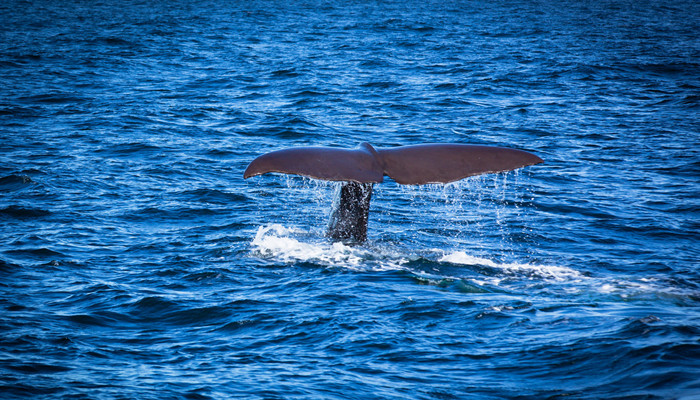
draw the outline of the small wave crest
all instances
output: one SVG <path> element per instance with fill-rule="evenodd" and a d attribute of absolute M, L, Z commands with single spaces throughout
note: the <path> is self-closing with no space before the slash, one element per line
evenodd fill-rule
<path fill-rule="evenodd" d="M 251 243 L 253 254 L 263 258 L 285 263 L 306 262 L 333 267 L 349 268 L 359 270 L 405 270 L 420 275 L 429 270 L 431 275 L 458 278 L 468 276 L 474 279 L 473 270 L 455 270 L 455 266 L 478 266 L 477 274 L 497 285 L 505 278 L 521 278 L 543 280 L 558 282 L 573 282 L 583 280 L 586 276 L 573 269 L 564 267 L 523 263 L 501 263 L 486 258 L 473 256 L 464 251 L 457 251 L 446 253 L 441 249 L 421 250 L 402 248 L 395 244 L 368 243 L 358 246 L 352 246 L 339 242 L 332 242 L 314 235 L 313 233 L 296 228 L 289 228 L 279 224 L 272 224 L 259 227 Z"/>
<path fill-rule="evenodd" d="M 457 251 L 445 255 L 438 260 L 441 262 L 448 262 L 453 264 L 482 266 L 496 270 L 503 274 L 511 275 L 524 276 L 532 278 L 541 278 L 559 281 L 565 281 L 580 280 L 586 277 L 579 272 L 571 268 L 549 265 L 541 265 L 525 263 L 498 263 L 488 259 L 469 255 L 463 251 Z"/>
<path fill-rule="evenodd" d="M 24 188 L 30 185 L 35 183 L 29 176 L 25 175 L 8 175 L 10 176 L 0 177 L 0 192 L 7 192 L 16 191 Z"/>
<path fill-rule="evenodd" d="M 21 206 L 15 205 L 10 205 L 10 206 L 0 209 L 0 217 L 9 217 L 19 219 L 27 219 L 43 217 L 51 214 L 50 211 L 38 208 Z"/>

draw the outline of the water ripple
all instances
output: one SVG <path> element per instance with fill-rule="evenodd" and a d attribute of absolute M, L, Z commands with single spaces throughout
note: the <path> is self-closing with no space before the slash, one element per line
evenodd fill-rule
<path fill-rule="evenodd" d="M 698 230 L 698 87 L 698 4 L 687 0 L 642 4 L 583 1 L 550 5 L 540 2 L 317 2 L 166 2 L 10 2 L 0 6 L 0 126 L 0 333 L 0 390 L 7 398 L 386 398 L 390 399 L 527 398 L 693 398 L 698 391 Z M 471 178 L 446 186 L 404 187 L 388 178 L 374 187 L 368 242 L 356 247 L 330 241 L 323 236 L 338 184 L 278 175 L 241 179 L 246 165 L 261 153 L 296 146 L 353 147 L 364 140 L 382 148 L 425 142 L 454 142 L 512 147 L 538 153 L 546 163 L 514 173 Z"/>

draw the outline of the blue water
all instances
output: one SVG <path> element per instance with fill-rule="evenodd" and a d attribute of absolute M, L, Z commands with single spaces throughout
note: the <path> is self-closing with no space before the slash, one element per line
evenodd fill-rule
<path fill-rule="evenodd" d="M 700 399 L 700 4 L 695 1 L 293 1 L 8 1 L 0 5 L 0 391 L 2 399 L 505 399 Z M 294 146 L 317 145 L 351 148 L 364 140 L 377 147 L 448 142 L 505 146 L 534 152 L 546 163 L 505 174 L 475 177 L 448 185 L 404 187 L 388 179 L 374 187 L 368 242 L 360 246 L 335 245 L 322 236 L 338 184 L 276 174 L 242 180 L 246 164 L 265 152 Z"/>

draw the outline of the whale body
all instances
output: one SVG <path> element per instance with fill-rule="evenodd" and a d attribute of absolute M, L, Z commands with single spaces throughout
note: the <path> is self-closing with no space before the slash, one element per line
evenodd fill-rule
<path fill-rule="evenodd" d="M 353 149 L 322 147 L 301 147 L 285 149 L 264 154 L 251 161 L 244 173 L 244 179 L 271 172 L 299 175 L 317 179 L 345 182 L 342 186 L 328 225 L 327 236 L 335 240 L 362 242 L 366 240 L 368 216 L 373 184 L 382 182 L 386 175 L 401 184 L 416 185 L 435 183 L 447 183 L 482 174 L 504 172 L 544 162 L 540 157 L 525 151 L 501 147 L 458 144 L 425 144 L 378 149 L 365 142 Z"/>

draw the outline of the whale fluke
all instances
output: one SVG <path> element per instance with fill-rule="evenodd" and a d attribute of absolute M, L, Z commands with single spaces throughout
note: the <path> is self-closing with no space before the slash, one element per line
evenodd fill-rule
<path fill-rule="evenodd" d="M 348 149 L 321 147 L 302 147 L 286 149 L 271 152 L 258 157 L 249 164 L 244 173 L 245 178 L 272 172 L 300 175 L 318 179 L 334 181 L 351 181 L 361 183 L 380 183 L 383 179 L 383 171 L 375 150 L 367 143 L 363 143 L 356 149 Z"/>
<path fill-rule="evenodd" d="M 457 144 L 423 144 L 384 149 L 375 149 L 368 143 L 361 143 L 357 149 L 346 149 L 322 147 L 302 147 L 279 150 L 259 156 L 249 164 L 244 173 L 245 178 L 272 172 L 300 175 L 325 180 L 346 182 L 341 188 L 336 208 L 331 215 L 327 236 L 334 239 L 360 242 L 365 241 L 372 184 L 382 182 L 385 175 L 402 184 L 416 185 L 434 183 L 447 183 L 476 175 L 508 171 L 543 162 L 538 156 L 524 151 L 499 147 Z"/>
<path fill-rule="evenodd" d="M 507 171 L 544 162 L 538 156 L 524 151 L 498 147 L 456 144 L 425 144 L 378 150 L 384 170 L 384 174 L 401 184 L 417 185 L 432 183 L 447 183 L 482 174 Z"/>
<path fill-rule="evenodd" d="M 479 174 L 502 172 L 540 163 L 542 159 L 535 155 L 524 151 L 499 147 L 456 144 L 429 144 L 406 146 L 387 149 L 374 149 L 369 143 L 362 143 L 357 149 L 346 149 L 322 147 L 303 147 L 280 150 L 262 155 L 249 164 L 244 173 L 244 178 L 271 172 L 294 174 L 318 179 L 336 181 L 348 181 L 360 183 L 381 183 L 385 174 L 401 184 L 418 185 L 432 183 L 448 183 Z"/>

